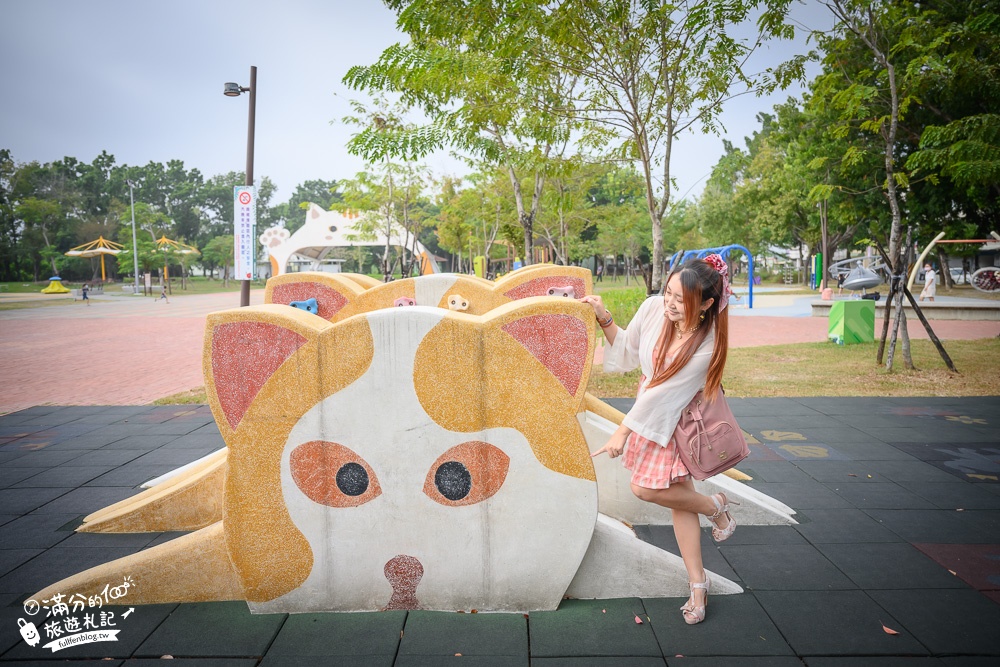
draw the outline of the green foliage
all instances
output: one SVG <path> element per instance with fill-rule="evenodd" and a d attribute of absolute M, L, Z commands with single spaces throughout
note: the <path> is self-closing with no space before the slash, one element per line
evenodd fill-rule
<path fill-rule="evenodd" d="M 202 250 L 202 259 L 209 268 L 220 268 L 224 279 L 228 279 L 229 275 L 229 269 L 233 264 L 235 257 L 235 243 L 233 235 L 222 235 L 212 239 L 206 244 Z"/>
<path fill-rule="evenodd" d="M 616 322 L 623 328 L 628 325 L 643 302 L 647 298 L 645 289 L 640 287 L 609 290 L 601 294 L 605 307 L 613 314 Z"/>

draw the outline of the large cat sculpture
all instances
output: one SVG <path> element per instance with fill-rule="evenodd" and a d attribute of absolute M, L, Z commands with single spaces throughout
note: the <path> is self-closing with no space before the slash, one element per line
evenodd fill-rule
<path fill-rule="evenodd" d="M 588 307 L 567 299 L 532 298 L 500 306 L 485 317 L 421 306 L 378 310 L 334 323 L 287 306 L 269 305 L 213 313 L 207 320 L 204 359 L 208 397 L 229 452 L 221 521 L 183 537 L 75 575 L 34 595 L 41 600 L 57 593 L 91 595 L 127 573 L 134 582 L 129 604 L 235 599 L 247 600 L 253 612 L 347 611 L 405 609 L 524 611 L 556 608 L 563 597 L 678 596 L 686 593 L 686 576 L 678 558 L 638 540 L 623 525 L 598 517 L 596 477 L 577 415 L 582 411 L 594 347 L 594 317 Z M 740 592 L 739 585 L 713 574 L 713 592 Z"/>
<path fill-rule="evenodd" d="M 570 296 L 591 293 L 591 273 L 583 268 L 548 265 L 534 265 L 511 272 L 494 283 L 471 275 L 442 274 L 401 280 L 386 284 L 362 275 L 307 272 L 288 274 L 268 280 L 264 302 L 294 305 L 336 323 L 355 314 L 407 304 L 429 305 L 481 316 L 500 306 L 526 297 L 551 295 Z M 227 450 L 223 449 L 146 484 L 148 490 L 86 516 L 80 532 L 142 532 L 172 530 L 196 530 L 221 519 Z M 599 485 L 600 511 L 631 524 L 670 524 L 670 510 L 637 500 L 630 490 L 628 475 L 617 462 L 603 457 L 595 461 Z M 793 509 L 731 478 L 722 476 L 698 484 L 704 493 L 726 492 L 729 497 L 742 499 L 736 516 L 742 524 L 766 525 L 795 523 Z M 579 419 L 592 450 L 601 446 L 620 423 L 624 415 L 593 396 L 587 395 Z"/>

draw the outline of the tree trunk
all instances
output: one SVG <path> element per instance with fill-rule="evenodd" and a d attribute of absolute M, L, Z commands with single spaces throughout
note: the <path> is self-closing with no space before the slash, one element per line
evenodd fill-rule
<path fill-rule="evenodd" d="M 826 288 L 827 284 L 829 264 L 829 240 L 827 210 L 827 201 L 823 199 L 820 203 L 821 233 L 821 248 L 822 256 L 821 267 L 822 275 L 819 284 L 820 291 Z"/>
<path fill-rule="evenodd" d="M 954 280 L 953 280 L 949 270 L 948 261 L 945 251 L 939 244 L 936 248 L 938 259 L 939 269 L 939 273 L 942 277 L 942 285 L 948 289 L 952 289 L 954 286 Z"/>

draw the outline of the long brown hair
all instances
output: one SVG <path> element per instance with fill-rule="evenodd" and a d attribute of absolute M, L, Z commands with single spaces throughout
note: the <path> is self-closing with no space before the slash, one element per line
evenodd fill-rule
<path fill-rule="evenodd" d="M 713 304 L 704 311 L 704 320 L 692 336 L 685 342 L 669 364 L 665 364 L 670 336 L 673 332 L 673 324 L 665 318 L 657 343 L 658 355 L 655 360 L 654 371 L 647 388 L 659 385 L 678 373 L 690 360 L 711 329 L 715 331 L 714 347 L 707 374 L 704 395 L 710 400 L 714 400 L 720 387 L 728 350 L 728 311 L 719 309 L 723 287 L 722 275 L 710 264 L 699 258 L 684 263 L 667 275 L 665 285 L 675 274 L 679 276 L 683 292 L 683 302 L 685 315 L 684 328 L 689 329 L 697 325 L 702 312 L 701 307 L 707 299 L 714 299 Z"/>

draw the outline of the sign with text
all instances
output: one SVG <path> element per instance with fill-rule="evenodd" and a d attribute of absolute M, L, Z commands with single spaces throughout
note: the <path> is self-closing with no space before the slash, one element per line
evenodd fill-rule
<path fill-rule="evenodd" d="M 255 186 L 235 186 L 234 191 L 234 235 L 235 257 L 235 278 L 239 280 L 252 280 L 255 270 L 256 209 L 257 199 Z"/>

